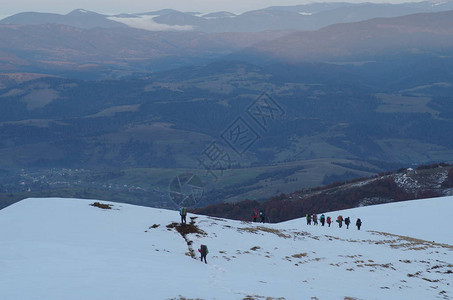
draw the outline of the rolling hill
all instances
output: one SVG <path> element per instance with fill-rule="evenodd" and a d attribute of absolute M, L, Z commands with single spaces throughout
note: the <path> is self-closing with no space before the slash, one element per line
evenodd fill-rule
<path fill-rule="evenodd" d="M 88 205 L 94 201 L 75 199 L 28 199 L 0 211 L 1 255 L 0 294 L 2 299 L 115 299 L 129 298 L 134 299 L 257 299 L 411 299 L 415 298 L 434 299 L 451 299 L 453 291 L 451 281 L 453 263 L 451 255 L 452 247 L 450 217 L 453 201 L 452 197 L 447 197 L 360 208 L 352 210 L 327 213 L 332 216 L 340 214 L 364 220 L 360 232 L 356 228 L 309 226 L 301 219 L 278 224 L 249 223 L 189 214 L 189 224 L 180 227 L 178 212 L 105 202 L 97 207 Z M 201 244 L 208 245 L 207 265 L 199 261 L 197 250 Z M 427 217 L 434 217 L 436 222 L 426 222 Z"/>
<path fill-rule="evenodd" d="M 443 12 L 415 14 L 391 18 L 377 18 L 365 21 L 331 25 L 315 31 L 297 32 L 271 41 L 263 42 L 248 49 L 243 50 L 238 56 L 245 55 L 271 61 L 275 60 L 295 62 L 308 61 L 343 61 L 356 62 L 374 60 L 374 58 L 401 54 L 417 54 L 430 53 L 440 55 L 451 52 L 453 45 L 453 10 Z"/>

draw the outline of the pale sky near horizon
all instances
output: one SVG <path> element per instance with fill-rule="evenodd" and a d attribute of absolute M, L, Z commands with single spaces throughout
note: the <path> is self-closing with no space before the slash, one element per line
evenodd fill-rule
<path fill-rule="evenodd" d="M 251 10 L 263 8 L 271 6 L 281 6 L 303 4 L 311 2 L 352 2 L 354 3 L 361 2 L 394 3 L 411 2 L 417 2 L 408 0 L 335 0 L 319 1 L 297 0 L 193 0 L 189 1 L 185 0 L 116 0 L 23 0 L 0 0 L 0 16 L 6 16 L 29 11 L 65 14 L 75 9 L 81 8 L 99 13 L 110 14 L 147 12 L 167 8 L 176 9 L 182 11 L 201 12 L 203 13 L 221 11 L 227 11 L 235 13 L 240 13 Z"/>

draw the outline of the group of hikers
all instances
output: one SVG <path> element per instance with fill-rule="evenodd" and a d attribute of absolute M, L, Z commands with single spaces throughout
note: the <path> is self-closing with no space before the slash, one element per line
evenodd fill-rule
<path fill-rule="evenodd" d="M 253 213 L 252 218 L 253 216 L 253 222 L 257 222 L 259 216 L 259 220 L 261 223 L 265 223 L 265 214 L 263 210 L 258 211 L 255 207 Z"/>
<path fill-rule="evenodd" d="M 265 223 L 265 214 L 263 210 L 259 210 L 259 211 L 255 208 L 252 215 L 253 218 L 253 222 L 258 222 Z M 343 216 L 339 215 L 336 220 L 336 221 L 341 229 L 344 222 L 348 230 L 351 222 L 349 217 L 343 218 Z M 306 214 L 307 225 L 311 225 L 313 221 L 313 225 L 318 225 L 318 218 L 317 214 Z M 201 256 L 201 260 L 207 263 L 206 258 L 207 254 L 209 253 L 208 249 L 206 245 L 202 245 L 198 250 Z M 331 217 L 329 216 L 326 218 L 324 214 L 320 215 L 319 220 L 322 226 L 325 226 L 326 222 L 329 228 L 332 222 L 333 224 Z M 186 224 L 187 209 L 185 207 L 181 207 L 180 210 L 181 221 L 181 225 Z M 356 225 L 359 231 L 362 224 L 360 217 L 356 221 Z"/>
<path fill-rule="evenodd" d="M 336 221 L 341 229 L 343 225 L 343 221 L 345 224 L 347 229 L 349 229 L 349 225 L 351 224 L 350 218 L 349 217 L 343 218 L 343 216 L 339 215 L 336 220 Z M 311 225 L 313 221 L 313 225 L 318 225 L 318 218 L 316 214 L 310 215 L 312 214 L 306 214 L 307 225 Z M 324 226 L 326 222 L 327 223 L 329 228 L 331 226 L 332 220 L 330 216 L 326 218 L 324 214 L 322 214 L 319 219 L 322 226 Z M 358 218 L 356 222 L 356 225 L 359 231 L 362 224 L 362 222 L 360 218 Z"/>

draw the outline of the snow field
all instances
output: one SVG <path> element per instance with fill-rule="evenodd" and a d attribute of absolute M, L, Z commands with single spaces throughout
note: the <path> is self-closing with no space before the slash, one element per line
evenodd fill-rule
<path fill-rule="evenodd" d="M 189 249 L 186 240 L 173 228 L 166 228 L 169 224 L 180 221 L 179 212 L 112 203 L 114 209 L 106 210 L 88 205 L 94 200 L 66 199 L 27 199 L 0 211 L 0 299 L 178 299 L 182 297 L 194 299 L 242 299 L 248 296 L 258 299 L 274 298 L 295 299 L 344 299 L 348 297 L 355 299 L 451 299 L 453 295 L 453 259 L 451 229 L 446 216 L 452 207 L 453 197 L 445 197 L 358 208 L 329 214 L 334 220 L 338 214 L 351 217 L 352 225 L 359 216 L 364 223 L 361 232 L 354 226 L 339 228 L 335 221 L 331 228 L 306 225 L 305 219 L 294 220 L 278 224 L 264 224 L 234 221 L 188 214 L 187 222 L 194 216 L 195 225 L 207 234 L 187 234 L 198 259 L 188 256 Z M 209 247 L 208 264 L 200 263 L 198 249 L 202 243 Z M 435 222 L 420 222 L 427 216 L 435 216 Z"/>

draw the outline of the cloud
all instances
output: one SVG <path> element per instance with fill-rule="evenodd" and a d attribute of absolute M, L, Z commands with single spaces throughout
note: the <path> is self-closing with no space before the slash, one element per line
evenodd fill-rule
<path fill-rule="evenodd" d="M 110 20 L 123 23 L 124 24 L 131 27 L 141 29 L 152 31 L 187 31 L 194 30 L 194 27 L 189 25 L 170 25 L 158 23 L 152 19 L 159 16 L 155 15 L 145 15 L 147 16 L 128 17 L 130 18 L 120 17 L 108 17 Z"/>

